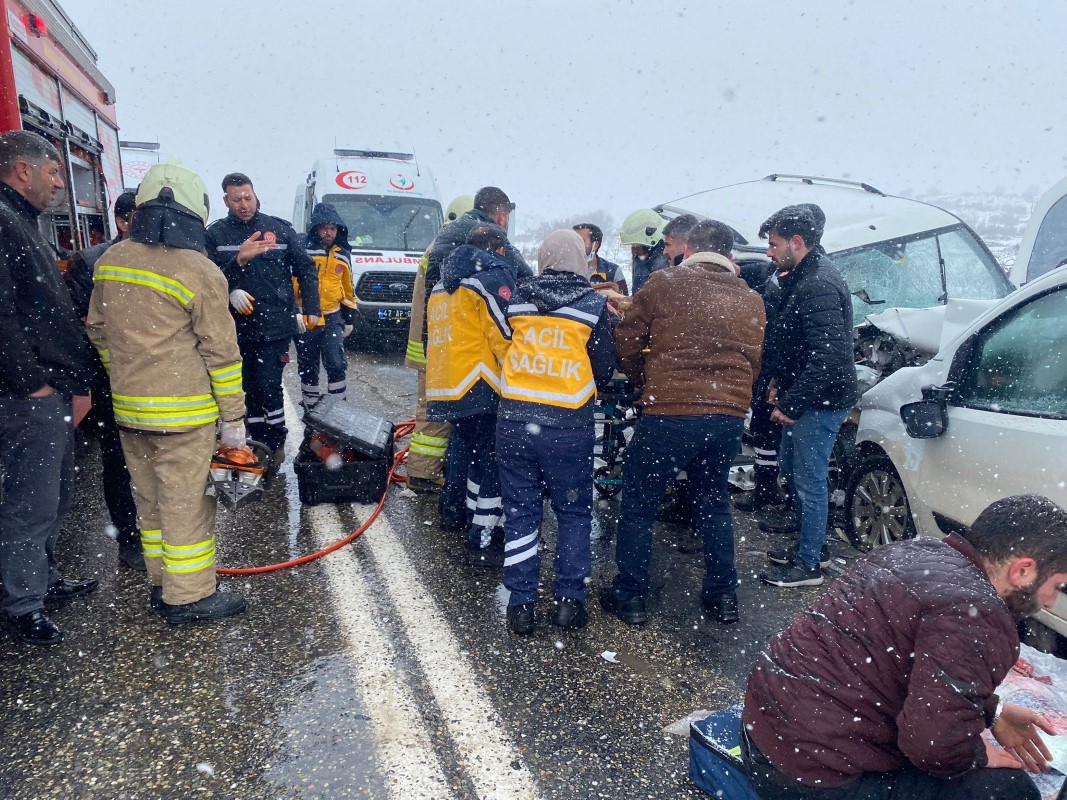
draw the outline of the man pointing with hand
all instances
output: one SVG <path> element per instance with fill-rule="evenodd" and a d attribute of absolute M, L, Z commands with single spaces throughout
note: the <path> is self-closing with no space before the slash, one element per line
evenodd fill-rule
<path fill-rule="evenodd" d="M 287 432 L 284 422 L 282 372 L 288 360 L 291 337 L 317 324 L 320 313 L 317 272 L 293 228 L 286 221 L 262 213 L 250 178 L 240 173 L 232 173 L 223 178 L 224 203 L 230 213 L 207 228 L 207 253 L 223 271 L 228 281 L 230 306 L 235 314 L 236 330 L 244 364 L 244 388 L 248 410 L 248 433 L 251 438 L 263 442 L 274 453 L 284 446 Z M 293 289 L 294 276 L 304 300 L 303 315 L 298 314 Z M 281 462 L 277 454 L 273 460 L 275 468 Z"/>

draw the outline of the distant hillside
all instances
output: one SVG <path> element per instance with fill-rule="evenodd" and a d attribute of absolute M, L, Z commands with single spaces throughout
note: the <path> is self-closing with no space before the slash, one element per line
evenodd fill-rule
<path fill-rule="evenodd" d="M 944 194 L 932 194 L 915 197 L 954 213 L 965 221 L 983 240 L 1002 265 L 1009 265 L 1017 254 L 1020 241 L 1032 211 L 1034 201 L 1021 195 L 1009 194 L 969 193 L 956 195 Z"/>

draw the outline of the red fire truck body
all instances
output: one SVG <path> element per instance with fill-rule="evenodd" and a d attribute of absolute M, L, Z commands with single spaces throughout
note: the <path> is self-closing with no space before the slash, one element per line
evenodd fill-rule
<path fill-rule="evenodd" d="M 52 0 L 0 0 L 0 131 L 22 129 L 39 133 L 54 143 L 64 159 L 66 190 L 57 197 L 56 204 L 41 216 L 42 229 L 60 249 L 71 251 L 103 241 L 113 236 L 110 208 L 123 188 L 114 88 L 97 67 L 96 54 L 59 5 Z"/>

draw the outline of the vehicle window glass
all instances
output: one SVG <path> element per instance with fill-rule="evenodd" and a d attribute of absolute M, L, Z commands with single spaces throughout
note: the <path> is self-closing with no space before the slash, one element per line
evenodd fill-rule
<path fill-rule="evenodd" d="M 1042 221 L 1036 237 L 1026 277 L 1027 282 L 1046 273 L 1059 265 L 1067 256 L 1067 197 L 1063 197 L 1055 203 Z"/>
<path fill-rule="evenodd" d="M 932 235 L 918 240 L 879 243 L 831 257 L 848 283 L 852 297 L 854 326 L 860 324 L 866 316 L 893 308 L 924 308 L 941 304 L 943 293 L 935 239 Z"/>
<path fill-rule="evenodd" d="M 322 201 L 334 204 L 348 229 L 350 243 L 353 249 L 423 251 L 433 239 L 441 225 L 442 213 L 439 205 L 431 200 L 374 196 L 353 197 L 349 195 L 325 195 Z"/>
<path fill-rule="evenodd" d="M 948 297 L 956 299 L 993 300 L 1007 296 L 1013 288 L 1000 268 L 982 248 L 971 233 L 963 227 L 938 234 L 942 257 L 945 262 L 946 281 Z"/>
<path fill-rule="evenodd" d="M 1067 289 L 1061 289 L 1021 306 L 995 322 L 981 333 L 956 395 L 956 404 L 1005 412 L 1067 418 Z"/>
<path fill-rule="evenodd" d="M 938 243 L 945 263 L 945 279 L 948 297 L 964 299 L 998 299 L 1007 295 L 1012 288 L 993 260 L 963 226 L 917 237 L 877 243 L 831 256 L 847 282 L 852 296 L 854 326 L 861 324 L 866 316 L 893 308 L 925 308 L 943 304 L 946 292 L 942 285 L 941 268 L 938 257 Z"/>

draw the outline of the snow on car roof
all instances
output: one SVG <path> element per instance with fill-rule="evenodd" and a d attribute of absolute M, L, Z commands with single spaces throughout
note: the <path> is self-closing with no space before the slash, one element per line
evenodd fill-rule
<path fill-rule="evenodd" d="M 927 203 L 884 194 L 864 184 L 821 178 L 797 176 L 769 176 L 763 179 L 736 184 L 693 194 L 664 204 L 660 208 L 671 217 L 686 212 L 727 223 L 745 238 L 749 245 L 761 246 L 758 231 L 763 222 L 783 206 L 801 203 L 815 203 L 824 210 L 827 220 L 822 243 L 829 254 L 880 241 L 884 241 L 957 224 L 962 221 L 955 215 Z"/>

